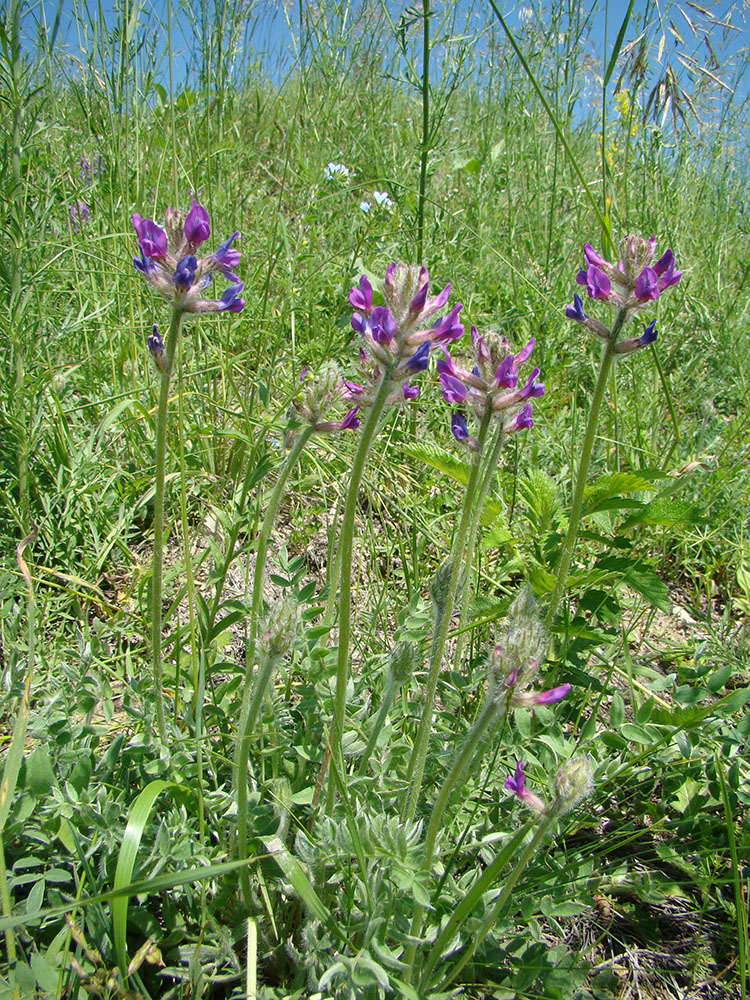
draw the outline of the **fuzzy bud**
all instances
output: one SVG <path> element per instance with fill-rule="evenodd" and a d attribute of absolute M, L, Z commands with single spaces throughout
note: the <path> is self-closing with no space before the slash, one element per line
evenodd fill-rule
<path fill-rule="evenodd" d="M 593 786 L 592 770 L 589 758 L 585 755 L 567 761 L 559 768 L 554 780 L 554 787 L 555 797 L 551 809 L 554 814 L 560 816 L 566 813 L 591 793 Z"/>
<path fill-rule="evenodd" d="M 296 601 L 290 597 L 284 597 L 276 601 L 271 608 L 266 623 L 266 627 L 261 640 L 261 645 L 264 653 L 271 656 L 281 656 L 288 652 L 296 637 L 299 626 L 298 610 Z"/>
<path fill-rule="evenodd" d="M 437 614 L 452 613 L 453 608 L 446 608 L 450 587 L 451 578 L 453 571 L 454 563 L 452 559 L 445 559 L 436 570 L 431 583 L 431 595 Z M 461 593 L 463 582 L 463 572 L 460 571 L 456 593 L 456 598 Z"/>
<path fill-rule="evenodd" d="M 392 648 L 388 665 L 390 671 L 396 683 L 401 684 L 405 682 L 412 675 L 418 659 L 418 652 L 414 643 L 404 641 L 400 641 Z"/>

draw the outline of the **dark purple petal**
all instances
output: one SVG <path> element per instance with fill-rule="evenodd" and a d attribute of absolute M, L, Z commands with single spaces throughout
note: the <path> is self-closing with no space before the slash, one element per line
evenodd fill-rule
<path fill-rule="evenodd" d="M 409 383 L 403 383 L 402 388 L 403 398 L 406 400 L 411 400 L 416 399 L 419 395 L 419 387 L 410 385 Z"/>
<path fill-rule="evenodd" d="M 184 227 L 184 237 L 195 248 L 209 238 L 210 234 L 210 225 L 209 216 L 207 210 L 194 199 L 191 208 L 185 220 Z"/>
<path fill-rule="evenodd" d="M 515 355 L 515 362 L 517 366 L 523 365 L 530 357 L 534 349 L 536 343 L 535 338 L 531 338 L 527 344 L 519 353 Z"/>
<path fill-rule="evenodd" d="M 345 380 L 341 392 L 343 398 L 347 399 L 356 397 L 360 395 L 364 392 L 364 387 L 349 380 Z"/>
<path fill-rule="evenodd" d="M 640 345 L 645 346 L 656 341 L 658 336 L 658 332 L 656 328 L 656 318 L 645 328 L 644 334 L 641 337 L 638 342 Z"/>
<path fill-rule="evenodd" d="M 469 435 L 466 416 L 461 410 L 453 412 L 451 420 L 451 429 L 454 437 L 460 442 L 468 441 Z"/>
<path fill-rule="evenodd" d="M 189 289 L 192 285 L 194 281 L 197 268 L 197 259 L 192 255 L 186 255 L 177 264 L 173 278 L 174 284 L 183 289 Z"/>
<path fill-rule="evenodd" d="M 673 267 L 675 259 L 672 249 L 668 249 L 664 254 L 653 266 L 653 270 L 656 272 L 657 276 L 661 276 L 670 266 Z"/>
<path fill-rule="evenodd" d="M 582 323 L 586 320 L 586 316 L 584 312 L 581 297 L 576 292 L 574 295 L 574 304 L 566 307 L 566 316 L 571 319 L 575 320 Z"/>
<path fill-rule="evenodd" d="M 239 282 L 238 284 L 229 286 L 220 297 L 220 304 L 217 311 L 227 311 L 235 313 L 241 312 L 245 304 L 245 300 L 239 297 L 244 288 L 244 282 Z"/>
<path fill-rule="evenodd" d="M 414 374 L 426 370 L 429 364 L 429 360 L 430 342 L 424 341 L 414 354 L 409 359 L 406 364 L 406 369 L 409 373 Z"/>
<path fill-rule="evenodd" d="M 504 427 L 505 433 L 511 433 L 526 429 L 530 429 L 534 426 L 533 415 L 533 404 L 529 402 L 522 407 L 511 422 L 509 426 Z"/>
<path fill-rule="evenodd" d="M 350 304 L 356 309 L 368 315 L 372 309 L 373 305 L 373 290 L 370 282 L 366 275 L 362 275 L 360 279 L 358 288 L 352 288 L 349 297 Z"/>
<path fill-rule="evenodd" d="M 355 312 L 352 317 L 351 321 L 351 325 L 354 330 L 362 335 L 365 335 L 367 328 L 367 322 L 364 316 L 362 316 L 359 312 Z"/>
<path fill-rule="evenodd" d="M 168 248 L 167 237 L 165 230 L 150 219 L 142 219 L 138 213 L 134 213 L 132 219 L 138 238 L 139 244 L 142 254 L 146 257 L 158 259 L 165 256 Z"/>
<path fill-rule="evenodd" d="M 142 249 L 140 258 L 133 258 L 134 268 L 144 275 L 147 275 L 153 267 L 152 262 L 144 255 Z"/>
<path fill-rule="evenodd" d="M 479 362 L 487 362 L 491 359 L 483 336 L 479 335 L 476 326 L 472 324 L 471 331 L 472 346 L 474 351 L 475 356 Z"/>
<path fill-rule="evenodd" d="M 658 299 L 660 292 L 658 278 L 655 269 L 647 266 L 641 272 L 637 277 L 635 283 L 635 296 L 638 301 L 643 302 Z"/>
<path fill-rule="evenodd" d="M 663 290 L 678 283 L 682 277 L 683 271 L 675 271 L 675 263 L 674 257 L 658 280 L 658 285 L 660 290 Z"/>

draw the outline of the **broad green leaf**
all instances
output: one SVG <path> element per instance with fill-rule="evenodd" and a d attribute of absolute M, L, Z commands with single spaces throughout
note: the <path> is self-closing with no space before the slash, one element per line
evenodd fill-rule
<path fill-rule="evenodd" d="M 27 760 L 25 786 L 28 791 L 40 797 L 47 796 L 55 783 L 55 777 L 54 772 L 49 754 L 45 747 L 39 745 L 31 754 Z"/>

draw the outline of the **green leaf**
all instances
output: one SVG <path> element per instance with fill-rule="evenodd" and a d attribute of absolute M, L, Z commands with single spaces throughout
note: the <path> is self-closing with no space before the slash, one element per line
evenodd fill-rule
<path fill-rule="evenodd" d="M 148 822 L 154 804 L 159 795 L 168 788 L 176 787 L 173 783 L 158 779 L 149 783 L 139 794 L 131 805 L 129 812 L 127 825 L 120 849 L 113 885 L 113 891 L 117 891 L 128 885 L 131 881 L 133 869 L 143 833 Z M 126 945 L 127 917 L 129 895 L 122 895 L 113 900 L 112 913 L 113 935 L 117 960 L 124 979 L 127 979 L 128 958 Z"/>
<path fill-rule="evenodd" d="M 621 50 L 634 4 L 634 0 L 630 0 L 630 2 L 616 39 L 604 77 L 604 87 L 606 88 L 614 70 Z"/>
<path fill-rule="evenodd" d="M 57 971 L 49 965 L 39 953 L 36 952 L 31 955 L 30 964 L 37 983 L 41 990 L 54 996 L 58 996 L 58 985 L 59 975 Z"/>
<path fill-rule="evenodd" d="M 39 746 L 31 754 L 26 763 L 26 778 L 25 785 L 26 789 L 36 796 L 43 797 L 48 795 L 55 782 L 55 776 L 50 757 L 45 747 Z"/>
<path fill-rule="evenodd" d="M 402 447 L 402 452 L 418 461 L 444 473 L 462 485 L 467 485 L 469 476 L 469 464 L 463 462 L 445 450 L 435 445 L 411 444 Z"/>
<path fill-rule="evenodd" d="M 625 530 L 637 524 L 656 525 L 671 527 L 680 525 L 687 526 L 693 526 L 705 523 L 706 518 L 702 516 L 698 507 L 687 501 L 677 499 L 666 495 L 658 497 L 627 518 L 622 524 L 621 529 Z"/>

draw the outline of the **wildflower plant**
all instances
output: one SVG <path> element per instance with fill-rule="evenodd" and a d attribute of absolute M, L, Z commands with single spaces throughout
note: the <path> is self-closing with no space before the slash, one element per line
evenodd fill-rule
<path fill-rule="evenodd" d="M 240 233 L 236 230 L 215 252 L 199 258 L 195 253 L 210 237 L 211 229 L 208 211 L 194 199 L 187 214 L 168 207 L 164 227 L 135 213 L 132 221 L 138 240 L 139 254 L 133 261 L 136 271 L 171 307 L 171 318 L 166 343 L 155 324 L 147 339 L 147 345 L 160 381 L 156 428 L 154 531 L 151 590 L 151 644 L 155 705 L 158 733 L 162 743 L 166 743 L 166 724 L 163 699 L 162 626 L 164 515 L 168 405 L 170 385 L 174 372 L 181 323 L 186 313 L 202 314 L 219 312 L 238 313 L 244 308 L 243 283 L 234 272 L 240 261 L 240 252 L 233 246 Z M 205 298 L 205 293 L 218 276 L 231 282 L 218 299 Z"/>
<path fill-rule="evenodd" d="M 575 292 L 572 304 L 566 307 L 566 316 L 602 342 L 602 352 L 598 376 L 587 419 L 577 473 L 568 528 L 558 564 L 555 584 L 546 614 L 546 624 L 551 626 L 564 593 L 582 511 L 586 479 L 592 454 L 600 409 L 613 362 L 655 343 L 658 335 L 655 318 L 651 319 L 639 336 L 623 338 L 622 334 L 629 322 L 640 321 L 641 312 L 651 307 L 663 293 L 679 283 L 683 272 L 677 269 L 674 253 L 670 248 L 655 261 L 657 240 L 654 235 L 648 240 L 636 235 L 629 235 L 620 242 L 618 263 L 607 261 L 588 242 L 584 244 L 584 267 L 577 272 L 576 280 L 593 302 L 601 302 L 615 313 L 611 325 L 585 311 L 581 295 Z"/>

